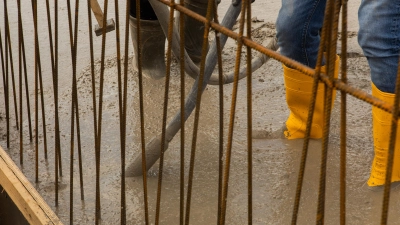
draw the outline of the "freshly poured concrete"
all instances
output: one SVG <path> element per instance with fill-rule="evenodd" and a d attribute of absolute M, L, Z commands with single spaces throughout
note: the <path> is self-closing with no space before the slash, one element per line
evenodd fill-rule
<path fill-rule="evenodd" d="M 289 113 L 286 105 L 281 64 L 271 60 L 252 76 L 253 93 L 253 188 L 253 224 L 289 224 L 291 219 L 303 140 L 287 140 L 268 135 L 281 128 Z M 383 191 L 369 191 L 365 183 L 368 178 L 373 154 L 371 119 L 371 106 L 349 95 L 347 105 L 347 131 L 346 218 L 348 224 L 378 224 L 380 219 Z M 70 149 L 71 81 L 68 35 L 63 35 L 59 83 L 59 105 L 61 126 L 63 175 L 60 179 L 59 206 L 55 207 L 54 168 L 54 103 L 48 51 L 43 49 L 44 92 L 46 107 L 46 117 L 49 158 L 45 161 L 43 153 L 43 135 L 40 127 L 39 181 L 36 185 L 39 192 L 65 224 L 70 222 L 69 208 L 70 186 L 69 166 Z M 190 219 L 190 224 L 215 224 L 217 219 L 219 128 L 219 103 L 217 86 L 208 86 L 203 95 L 197 141 Z M 104 73 L 104 86 L 100 185 L 102 224 L 120 224 L 121 157 L 120 150 L 117 67 L 114 47 L 108 47 Z M 73 192 L 73 224 L 93 224 L 95 204 L 95 160 L 91 80 L 85 16 L 80 19 L 78 74 L 78 89 L 82 147 L 84 192 L 85 200 L 80 201 L 77 148 L 75 144 Z M 247 112 L 246 79 L 239 82 L 234 132 L 226 218 L 227 224 L 247 224 Z M 162 186 L 160 224 L 179 224 L 180 138 L 179 132 L 170 144 L 165 156 Z M 325 223 L 330 224 L 339 224 L 340 96 L 338 92 L 332 116 L 329 142 Z M 321 140 L 311 140 L 310 145 L 299 214 L 298 224 L 314 223 L 316 215 L 320 170 Z M 137 73 L 129 66 L 127 118 L 127 141 L 126 164 L 130 163 L 141 151 L 140 134 L 138 79 Z M 155 81 L 144 78 L 145 142 L 161 131 L 165 80 Z M 370 93 L 369 67 L 356 42 L 357 21 L 350 17 L 349 51 L 348 74 L 350 84 Z M 126 179 L 127 224 L 144 224 L 143 192 L 142 179 L 138 177 Z M 256 1 L 253 5 L 254 15 L 265 22 L 254 23 L 254 28 L 263 27 L 254 38 L 259 42 L 274 35 L 273 25 L 280 5 L 280 1 L 266 2 Z M 177 65 L 174 60 L 171 75 L 168 115 L 168 122 L 179 109 L 180 79 Z M 27 117 L 24 113 L 24 163 L 21 168 L 30 181 L 34 184 L 34 144 L 28 142 Z M 158 177 L 158 163 L 148 172 L 148 193 L 150 221 L 154 223 Z M 192 142 L 193 115 L 186 123 L 185 144 L 185 196 L 187 187 L 190 153 Z M 224 151 L 226 151 L 232 88 L 232 84 L 224 85 Z M 400 224 L 398 217 L 400 192 L 398 187 L 392 187 L 389 224 Z M 235 43 L 232 39 L 224 50 L 223 56 L 225 73 L 232 71 L 236 52 Z M 19 135 L 15 128 L 14 115 L 12 112 L 12 142 L 9 152 L 15 162 L 19 162 Z M 100 48 L 101 39 L 95 39 L 97 95 L 99 94 Z M 32 30 L 25 27 L 29 44 L 28 53 L 33 53 Z M 186 94 L 192 85 L 193 79 L 186 77 L 185 86 Z M 113 46 L 114 32 L 107 36 L 109 46 Z M 357 4 L 353 2 L 349 11 L 356 16 Z M 44 49 L 47 42 L 44 28 L 41 33 Z M 17 42 L 16 28 L 12 27 L 14 46 Z M 34 105 L 33 85 L 30 85 L 32 110 Z M 229 1 L 220 5 L 221 16 Z M 30 77 L 33 83 L 33 66 L 28 68 Z M 5 135 L 0 144 L 5 147 Z M 30 56 L 28 65 L 34 65 Z M 4 106 L 0 115 L 5 116 Z M 64 20 L 63 29 L 68 28 Z M 5 126 L 4 117 L 0 123 Z M 25 15 L 29 20 L 29 10 Z"/>

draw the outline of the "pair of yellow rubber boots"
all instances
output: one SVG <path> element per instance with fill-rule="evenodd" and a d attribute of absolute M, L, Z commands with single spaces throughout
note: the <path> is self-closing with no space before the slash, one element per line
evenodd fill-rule
<path fill-rule="evenodd" d="M 310 103 L 312 92 L 313 78 L 310 77 L 296 70 L 290 68 L 283 65 L 285 87 L 286 89 L 286 99 L 290 114 L 286 122 L 286 129 L 283 133 L 287 139 L 293 139 L 304 138 L 306 129 L 306 125 L 308 114 L 308 108 Z M 367 183 L 370 186 L 382 186 L 385 182 L 386 170 L 392 115 L 376 107 L 372 107 L 373 123 L 373 128 L 374 150 L 375 154 L 372 165 L 370 177 Z M 310 138 L 320 139 L 323 134 L 324 110 L 324 90 L 323 83 L 319 83 L 315 105 Z M 392 177 L 392 182 L 400 181 L 400 128 L 398 128 L 396 140 L 398 140 L 395 148 L 394 161 Z M 394 94 L 382 92 L 372 83 L 372 95 L 388 103 L 393 104 L 394 98 Z M 338 78 L 339 62 L 339 56 L 337 56 L 335 64 L 335 72 L 334 77 Z M 332 105 L 336 95 L 335 89 L 332 96 Z M 325 67 L 320 69 L 324 73 Z"/>

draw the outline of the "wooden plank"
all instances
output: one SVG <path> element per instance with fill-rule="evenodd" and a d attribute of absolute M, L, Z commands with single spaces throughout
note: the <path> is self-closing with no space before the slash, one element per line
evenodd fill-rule
<path fill-rule="evenodd" d="M 31 224 L 47 224 L 53 224 L 62 225 L 62 223 L 59 219 L 31 184 L 3 149 L 0 146 L 0 184 L 4 189 L 27 220 Z"/>

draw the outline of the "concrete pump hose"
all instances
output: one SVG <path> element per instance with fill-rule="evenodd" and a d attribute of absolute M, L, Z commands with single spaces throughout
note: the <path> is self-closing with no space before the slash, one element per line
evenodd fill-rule
<path fill-rule="evenodd" d="M 254 72 L 258 69 L 270 59 L 269 57 L 264 54 L 260 53 L 256 56 L 256 58 L 252 60 L 251 64 L 252 70 L 252 72 Z M 276 51 L 278 48 L 277 42 L 276 38 L 271 38 L 267 44 L 267 40 L 266 40 L 261 44 L 265 46 L 270 49 Z M 226 84 L 233 83 L 234 79 L 234 72 L 229 73 L 231 74 L 223 75 L 223 82 L 221 83 Z M 219 85 L 219 79 L 218 74 L 213 74 L 210 79 L 208 83 L 210 85 Z M 239 72 L 238 78 L 239 80 L 247 76 L 247 67 L 243 67 Z"/>
<path fill-rule="evenodd" d="M 185 122 L 190 115 L 195 107 L 197 97 L 199 77 L 198 79 L 199 70 L 198 67 L 194 64 L 185 51 L 185 69 L 189 74 L 191 76 L 196 79 L 189 94 L 186 99 L 185 104 Z M 161 153 L 161 134 L 157 134 L 146 146 L 146 171 L 148 171 L 160 157 Z M 217 61 L 216 41 L 214 40 L 208 53 L 206 59 L 205 70 L 203 84 L 203 92 L 206 87 L 209 80 L 216 65 Z M 153 8 L 165 33 L 168 33 L 168 23 L 169 11 L 167 6 L 157 0 L 149 0 L 149 1 Z M 169 143 L 180 129 L 181 117 L 180 110 L 174 117 L 172 121 L 167 125 L 165 133 L 166 137 L 165 150 L 166 151 Z M 231 5 L 225 15 L 221 25 L 229 29 L 232 29 L 241 11 L 241 3 L 237 6 Z M 135 159 L 133 163 L 129 165 L 126 171 L 126 176 L 130 177 L 133 176 L 142 176 L 142 156 L 140 153 Z M 179 33 L 174 29 L 172 46 L 175 56 L 179 56 L 179 45 Z M 220 42 L 222 49 L 227 42 L 227 36 L 221 34 Z"/>

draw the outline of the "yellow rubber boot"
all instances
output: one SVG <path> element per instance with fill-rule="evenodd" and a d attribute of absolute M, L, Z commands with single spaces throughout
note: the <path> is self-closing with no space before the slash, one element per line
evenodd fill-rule
<path fill-rule="evenodd" d="M 374 154 L 375 153 L 371 169 L 370 177 L 367 183 L 370 186 L 376 186 L 385 185 L 386 169 L 391 128 L 391 121 L 392 115 L 378 108 L 373 106 L 372 110 L 373 124 Z M 400 181 L 400 144 L 398 143 L 400 140 L 400 130 L 398 126 L 396 139 L 397 141 L 395 148 L 393 170 L 391 182 Z M 395 95 L 390 93 L 386 93 L 381 91 L 372 83 L 372 95 L 388 103 L 393 104 Z"/>
<path fill-rule="evenodd" d="M 286 122 L 286 129 L 283 133 L 287 139 L 293 139 L 304 138 L 305 134 L 309 106 L 312 94 L 313 78 L 310 77 L 294 69 L 292 69 L 283 65 L 284 79 L 286 91 L 286 99 L 290 112 L 290 114 Z M 321 81 L 318 87 L 311 130 L 310 137 L 313 138 L 322 138 L 323 130 L 324 93 L 324 85 Z M 337 55 L 335 63 L 335 72 L 334 77 L 338 78 L 338 72 L 340 59 Z M 336 90 L 334 90 L 332 97 L 332 107 L 336 94 Z M 322 66 L 321 72 L 325 73 L 325 66 Z"/>

